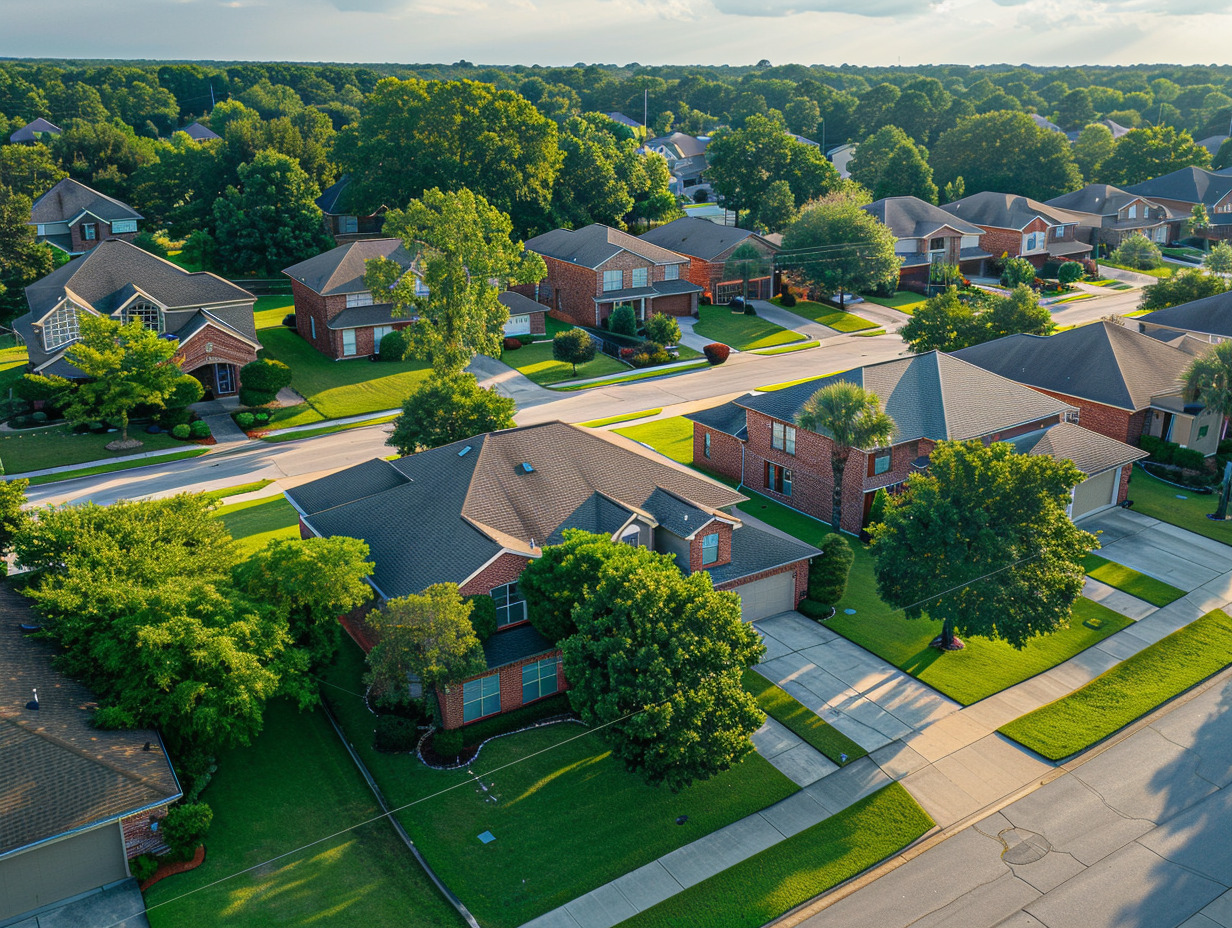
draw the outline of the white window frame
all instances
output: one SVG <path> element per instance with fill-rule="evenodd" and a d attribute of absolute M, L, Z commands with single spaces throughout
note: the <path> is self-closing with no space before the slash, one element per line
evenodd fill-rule
<path fill-rule="evenodd" d="M 490 595 L 496 604 L 497 618 L 497 628 L 502 629 L 527 621 L 527 613 L 525 600 L 519 589 L 516 581 L 511 583 L 495 587 L 490 591 Z"/>
<path fill-rule="evenodd" d="M 353 328 L 342 329 L 342 350 L 344 358 L 357 355 L 357 345 L 356 330 Z"/>
<path fill-rule="evenodd" d="M 1127 219 L 1133 220 L 1137 218 L 1137 204 L 1130 204 L 1127 210 Z"/>
<path fill-rule="evenodd" d="M 680 275 L 680 266 L 677 264 L 669 264 L 664 267 L 664 280 L 678 280 Z"/>
<path fill-rule="evenodd" d="M 45 350 L 52 351 L 77 340 L 80 336 L 80 312 L 76 306 L 66 301 L 42 322 L 42 336 Z"/>
<path fill-rule="evenodd" d="M 602 283 L 604 292 L 617 291 L 623 289 L 623 271 L 619 270 L 605 270 L 603 273 L 603 279 Z"/>
<path fill-rule="evenodd" d="M 123 310 L 123 322 L 126 324 L 136 319 L 141 321 L 145 329 L 161 334 L 164 330 L 164 318 L 162 310 L 156 305 L 146 300 L 135 300 Z M 153 316 L 153 325 L 150 324 L 150 314 L 152 310 Z"/>
<path fill-rule="evenodd" d="M 499 674 L 489 674 L 463 683 L 463 720 L 466 724 L 501 713 L 500 685 Z M 469 706 L 477 706 L 478 710 L 477 714 L 470 714 Z M 471 694 L 467 692 L 469 687 Z"/>
<path fill-rule="evenodd" d="M 886 473 L 891 470 L 892 460 L 892 452 L 888 449 L 880 451 L 875 451 L 873 455 L 873 472 L 874 476 Z"/>
<path fill-rule="evenodd" d="M 622 531 L 620 538 L 620 543 L 636 547 L 641 547 L 641 531 L 639 526 L 635 524 L 627 527 Z"/>
<path fill-rule="evenodd" d="M 346 294 L 346 308 L 354 308 L 373 305 L 374 301 L 371 291 L 365 291 L 357 293 L 350 293 Z"/>
<path fill-rule="evenodd" d="M 373 326 L 374 352 L 379 354 L 381 341 L 384 336 L 391 333 L 396 329 L 391 325 Z"/>
<path fill-rule="evenodd" d="M 646 288 L 649 284 L 649 269 L 645 267 L 633 268 L 631 274 L 631 288 Z"/>
<path fill-rule="evenodd" d="M 773 422 L 772 427 L 772 447 L 795 457 L 796 430 L 794 426 L 790 426 L 780 422 Z"/>
<path fill-rule="evenodd" d="M 82 223 L 80 227 L 83 241 L 97 241 L 97 223 Z"/>
<path fill-rule="evenodd" d="M 112 234 L 121 234 L 136 233 L 137 229 L 137 224 L 136 220 L 121 220 L 111 223 L 111 229 Z"/>
<path fill-rule="evenodd" d="M 717 563 L 719 554 L 719 532 L 713 532 L 702 536 L 701 540 L 702 562 L 703 567 L 710 566 Z M 708 560 L 708 550 L 711 554 Z"/>
<path fill-rule="evenodd" d="M 344 215 L 339 217 L 339 234 L 356 234 L 358 230 L 358 224 L 357 217 L 352 215 Z"/>

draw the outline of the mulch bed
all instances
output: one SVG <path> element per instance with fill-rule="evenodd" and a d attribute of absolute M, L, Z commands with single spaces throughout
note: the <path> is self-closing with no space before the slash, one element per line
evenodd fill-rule
<path fill-rule="evenodd" d="M 152 877 L 140 884 L 140 890 L 144 891 L 166 877 L 195 869 L 203 864 L 206 856 L 206 850 L 204 845 L 200 845 L 194 854 L 193 858 L 187 861 L 162 861 Z"/>

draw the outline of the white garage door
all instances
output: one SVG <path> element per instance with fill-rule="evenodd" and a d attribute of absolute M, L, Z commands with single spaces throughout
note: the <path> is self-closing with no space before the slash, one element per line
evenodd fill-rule
<path fill-rule="evenodd" d="M 1084 481 L 1075 488 L 1073 495 L 1073 504 L 1071 510 L 1071 518 L 1075 520 L 1103 509 L 1114 503 L 1119 482 L 1120 468 L 1116 468 L 1090 478 Z"/>
<path fill-rule="evenodd" d="M 531 326 L 531 317 L 528 313 L 521 315 L 511 315 L 504 327 L 504 334 L 507 336 L 514 336 L 530 334 Z"/>
<path fill-rule="evenodd" d="M 735 587 L 734 591 L 739 594 L 742 604 L 742 616 L 745 621 L 753 621 L 794 609 L 795 571 L 789 571 Z"/>

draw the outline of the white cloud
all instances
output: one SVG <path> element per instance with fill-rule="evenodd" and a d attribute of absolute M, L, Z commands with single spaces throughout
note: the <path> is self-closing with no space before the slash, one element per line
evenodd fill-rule
<path fill-rule="evenodd" d="M 871 17 L 909 17 L 926 13 L 928 8 L 915 0 L 865 0 L 855 4 L 847 0 L 713 0 L 715 8 L 721 13 L 751 17 L 781 17 L 809 13 L 840 13 Z"/>

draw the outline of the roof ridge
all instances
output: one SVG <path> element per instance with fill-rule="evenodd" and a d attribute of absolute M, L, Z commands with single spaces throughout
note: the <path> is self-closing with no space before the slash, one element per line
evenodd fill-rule
<path fill-rule="evenodd" d="M 938 395 L 940 399 L 940 409 L 942 424 L 942 435 L 949 439 L 950 431 L 949 418 L 945 394 L 946 380 L 943 374 L 943 366 L 940 360 L 942 353 L 935 349 L 929 353 L 933 356 L 934 368 L 937 380 Z M 943 355 L 951 360 L 962 361 L 949 355 Z"/>

